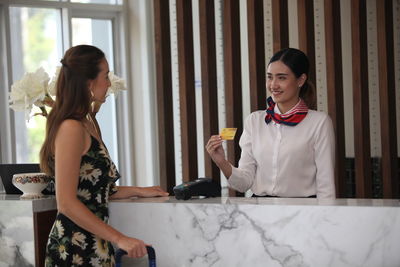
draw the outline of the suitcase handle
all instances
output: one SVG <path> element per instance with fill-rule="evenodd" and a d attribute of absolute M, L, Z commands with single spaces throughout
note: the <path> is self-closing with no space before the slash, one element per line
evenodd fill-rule
<path fill-rule="evenodd" d="M 149 267 L 156 267 L 156 257 L 154 248 L 150 246 L 146 246 L 147 252 L 148 253 Z M 126 251 L 122 249 L 118 249 L 115 254 L 116 266 L 117 267 L 122 267 L 121 262 L 121 258 L 128 253 Z"/>

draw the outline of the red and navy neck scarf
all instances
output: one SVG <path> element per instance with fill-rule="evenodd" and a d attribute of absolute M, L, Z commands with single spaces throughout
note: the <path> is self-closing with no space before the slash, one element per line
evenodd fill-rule
<path fill-rule="evenodd" d="M 272 120 L 278 124 L 282 124 L 290 126 L 295 126 L 299 123 L 304 119 L 308 112 L 308 108 L 303 99 L 299 99 L 301 100 L 288 112 L 284 114 L 276 114 L 274 110 L 276 104 L 275 103 L 272 99 L 272 97 L 268 97 L 267 101 L 268 107 L 266 111 L 266 114 L 265 121 L 268 125 Z"/>

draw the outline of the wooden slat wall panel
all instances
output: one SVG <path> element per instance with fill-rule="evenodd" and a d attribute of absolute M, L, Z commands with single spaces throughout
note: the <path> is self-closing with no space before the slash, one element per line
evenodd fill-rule
<path fill-rule="evenodd" d="M 315 44 L 314 21 L 314 7 L 313 0 L 298 0 L 297 4 L 298 10 L 298 20 L 299 42 L 299 49 L 306 53 L 310 63 L 310 68 L 308 80 L 310 82 L 316 87 L 316 74 L 315 51 Z"/>
<path fill-rule="evenodd" d="M 249 65 L 250 87 L 250 103 L 251 111 L 266 109 L 266 81 L 265 58 L 264 35 L 264 27 L 263 0 L 247 0 L 248 34 Z"/>
<path fill-rule="evenodd" d="M 288 4 L 287 0 L 272 0 L 272 16 L 273 38 L 273 51 L 274 53 L 284 48 L 289 47 L 289 38 L 288 15 Z"/>
<path fill-rule="evenodd" d="M 397 156 L 397 138 L 395 96 L 394 56 L 393 33 L 393 4 L 392 0 L 376 0 L 377 19 L 378 55 L 379 77 L 380 108 L 381 130 L 382 156 L 382 167 L 383 195 L 384 198 L 399 198 Z"/>
<path fill-rule="evenodd" d="M 367 21 L 366 0 L 352 0 L 351 6 L 352 49 L 352 62 L 353 84 L 353 99 L 354 121 L 354 136 L 356 137 L 354 141 L 355 153 L 355 168 L 356 198 L 368 198 L 372 197 L 371 155 L 370 148 L 370 134 L 368 84 L 368 62 L 367 39 Z"/>
<path fill-rule="evenodd" d="M 196 111 L 195 89 L 194 78 L 194 66 L 193 43 L 192 9 L 192 0 L 176 0 L 177 20 L 178 49 L 179 75 L 179 88 L 180 104 L 181 126 L 182 162 L 182 180 L 185 182 L 198 179 L 197 146 Z"/>
<path fill-rule="evenodd" d="M 397 164 L 397 136 L 395 113 L 394 55 L 393 32 L 393 2 L 389 0 L 376 0 L 377 13 L 380 107 L 382 144 L 382 163 L 383 193 L 385 198 L 399 198 L 399 186 Z M 366 18 L 366 0 L 352 0 L 352 55 L 355 163 L 356 183 L 356 197 L 368 198 L 372 196 L 372 191 L 368 87 L 368 64 Z M 169 1 L 154 0 L 155 11 L 157 82 L 159 130 L 161 185 L 171 192 L 175 179 L 171 70 L 169 20 Z M 187 181 L 198 177 L 197 158 L 193 44 L 191 0 L 177 0 L 177 14 L 181 124 L 183 180 Z M 325 40 L 328 112 L 333 122 L 335 131 L 336 153 L 335 179 L 338 197 L 346 197 L 345 153 L 342 55 L 341 38 L 340 1 L 332 0 L 324 0 Z M 223 4 L 224 72 L 227 127 L 237 127 L 238 131 L 234 142 L 228 142 L 227 157 L 230 162 L 237 164 L 240 157 L 239 139 L 243 129 L 242 104 L 239 0 L 224 0 Z M 210 135 L 218 133 L 218 124 L 215 23 L 214 0 L 199 0 L 203 108 L 204 142 L 208 141 Z M 265 77 L 263 0 L 247 0 L 251 111 L 265 108 Z M 298 11 L 299 48 L 307 54 L 312 68 L 308 79 L 315 84 L 315 44 L 313 0 L 297 0 Z M 289 46 L 288 13 L 288 0 L 272 0 L 273 52 Z M 219 179 L 219 171 L 205 152 L 205 175 Z"/>
<path fill-rule="evenodd" d="M 203 123 L 204 143 L 206 145 L 211 135 L 219 134 L 218 123 L 218 105 L 216 55 L 215 19 L 215 15 L 214 0 L 199 0 L 200 32 L 201 64 L 202 91 L 203 109 Z M 206 177 L 211 177 L 217 181 L 220 181 L 220 170 L 213 162 L 211 158 L 207 152 L 205 152 L 205 173 Z"/>
<path fill-rule="evenodd" d="M 337 197 L 344 197 L 345 193 L 345 167 L 344 163 L 345 159 L 345 148 L 344 125 L 343 96 L 342 60 L 341 45 L 340 5 L 340 1 L 332 0 L 325 0 L 324 4 L 325 18 L 325 34 L 326 56 L 326 70 L 328 101 L 328 112 L 333 122 L 335 132 L 336 150 L 335 180 L 336 184 Z"/>
<path fill-rule="evenodd" d="M 241 63 L 240 38 L 240 29 L 239 4 L 239 0 L 224 0 L 223 13 L 224 24 L 223 28 L 224 34 L 224 65 L 225 87 L 226 117 L 226 126 L 238 128 L 235 139 L 236 140 L 227 142 L 227 157 L 230 162 L 236 166 L 240 157 L 239 139 L 243 131 L 242 112 L 242 96 Z M 234 195 L 232 191 L 229 194 Z"/>
<path fill-rule="evenodd" d="M 172 83 L 171 62 L 170 29 L 169 1 L 163 0 L 154 0 L 154 16 L 156 64 L 157 95 L 158 129 L 160 175 L 160 186 L 171 194 L 173 191 L 172 189 L 175 185 L 175 159 L 174 142 L 173 119 Z"/>

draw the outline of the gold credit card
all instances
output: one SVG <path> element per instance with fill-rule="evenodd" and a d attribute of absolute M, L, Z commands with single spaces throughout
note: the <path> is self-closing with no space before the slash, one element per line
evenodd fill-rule
<path fill-rule="evenodd" d="M 220 135 L 223 140 L 234 140 L 235 135 L 237 130 L 237 128 L 223 128 L 221 131 Z"/>

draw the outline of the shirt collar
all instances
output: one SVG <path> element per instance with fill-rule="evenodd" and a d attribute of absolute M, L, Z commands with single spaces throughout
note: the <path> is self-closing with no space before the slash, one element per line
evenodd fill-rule
<path fill-rule="evenodd" d="M 278 107 L 278 104 L 275 105 L 274 110 L 275 113 L 278 114 L 282 115 L 290 113 L 295 109 L 297 108 L 301 101 L 301 99 L 300 97 L 298 102 L 297 102 L 295 106 L 294 106 L 288 111 L 283 114 L 281 112 Z"/>

